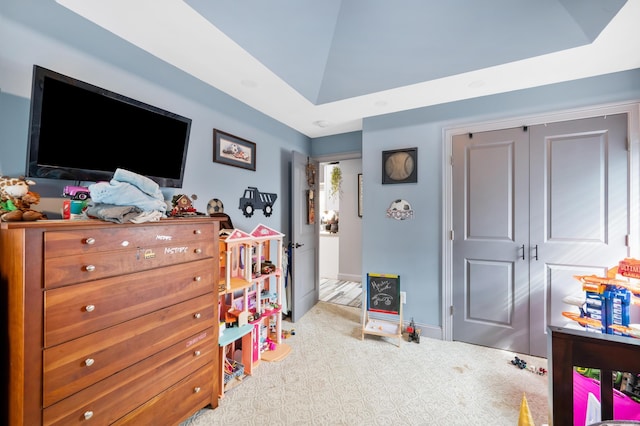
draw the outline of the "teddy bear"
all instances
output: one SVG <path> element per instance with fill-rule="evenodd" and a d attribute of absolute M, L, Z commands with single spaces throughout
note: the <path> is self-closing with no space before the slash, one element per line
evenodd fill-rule
<path fill-rule="evenodd" d="M 3 176 L 0 179 L 0 220 L 5 222 L 26 221 L 33 221 L 47 218 L 43 213 L 31 209 L 31 205 L 39 203 L 40 199 L 40 195 L 36 192 L 30 191 L 30 186 L 35 185 L 34 181 L 25 179 L 24 177 L 14 178 Z"/>

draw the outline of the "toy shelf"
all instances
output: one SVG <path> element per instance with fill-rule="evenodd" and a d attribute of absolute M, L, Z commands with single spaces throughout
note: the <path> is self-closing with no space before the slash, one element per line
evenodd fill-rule
<path fill-rule="evenodd" d="M 225 382 L 224 371 L 224 363 L 227 358 L 232 358 L 236 343 L 240 338 L 243 350 L 242 353 L 242 362 L 244 369 L 241 377 L 234 377 L 239 380 L 246 375 L 252 375 L 252 365 L 251 343 L 253 326 L 249 324 L 238 327 L 226 328 L 219 337 L 219 358 L 222 370 L 220 375 L 219 392 L 219 397 L 222 398 L 224 394 L 236 381 Z M 228 350 L 231 356 L 226 355 Z"/>

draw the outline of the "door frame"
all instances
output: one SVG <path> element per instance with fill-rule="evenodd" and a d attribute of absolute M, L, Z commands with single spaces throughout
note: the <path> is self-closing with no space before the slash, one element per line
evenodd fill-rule
<path fill-rule="evenodd" d="M 451 315 L 453 303 L 452 257 L 453 253 L 452 246 L 453 220 L 452 203 L 453 199 L 452 186 L 453 175 L 452 170 L 453 135 L 491 131 L 523 126 L 543 125 L 548 123 L 624 113 L 628 114 L 629 186 L 629 209 L 630 231 L 629 246 L 630 256 L 637 258 L 640 254 L 640 211 L 640 177 L 639 173 L 640 169 L 640 101 L 626 103 L 608 104 L 579 109 L 575 109 L 528 116 L 522 116 L 486 122 L 462 123 L 453 124 L 443 127 L 442 131 L 443 151 L 443 160 L 442 215 L 443 219 L 442 230 L 442 271 L 443 287 L 441 305 L 441 324 L 442 340 L 452 341 L 453 331 L 453 320 Z"/>

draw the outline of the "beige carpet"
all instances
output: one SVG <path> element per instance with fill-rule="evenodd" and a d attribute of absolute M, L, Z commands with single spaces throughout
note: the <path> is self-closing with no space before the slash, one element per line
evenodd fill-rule
<path fill-rule="evenodd" d="M 444 425 L 517 426 L 522 397 L 525 393 L 536 426 L 548 423 L 548 377 L 517 368 L 509 362 L 518 354 L 457 342 L 448 342 L 422 337 L 419 344 L 403 341 L 400 348 L 387 338 L 368 335 L 361 341 L 360 309 L 320 301 L 316 306 L 295 324 L 285 321 L 282 328 L 297 333 L 284 341 L 293 348 L 288 357 L 278 362 L 261 362 L 252 375 L 226 394 L 216 410 L 203 409 L 184 422 L 184 426 L 225 425 Z M 532 366 L 547 368 L 547 360 L 519 355 Z"/>

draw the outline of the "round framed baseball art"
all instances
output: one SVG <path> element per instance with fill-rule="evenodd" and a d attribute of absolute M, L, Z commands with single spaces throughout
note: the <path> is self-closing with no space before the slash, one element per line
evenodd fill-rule
<path fill-rule="evenodd" d="M 417 182 L 417 147 L 412 148 L 382 151 L 382 184 L 409 183 L 413 183 Z"/>

